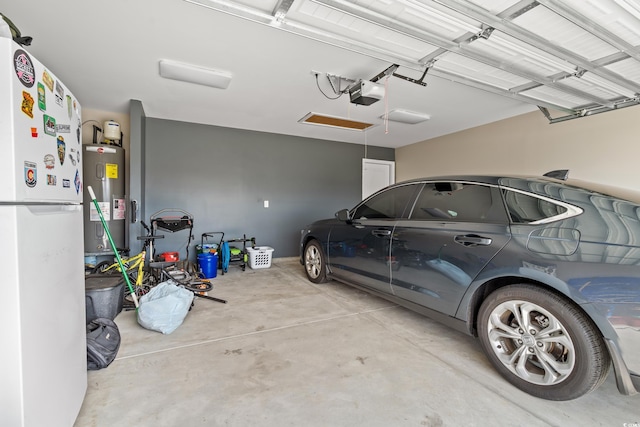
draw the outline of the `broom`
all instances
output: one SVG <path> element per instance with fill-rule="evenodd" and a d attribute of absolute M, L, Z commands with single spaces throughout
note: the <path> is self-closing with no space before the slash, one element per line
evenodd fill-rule
<path fill-rule="evenodd" d="M 100 219 L 109 241 L 112 249 L 114 253 L 121 272 L 124 278 L 134 303 L 136 310 L 136 312 L 139 307 L 139 303 L 134 289 L 131 284 L 130 280 L 114 242 L 107 224 L 102 213 L 101 209 L 97 200 L 94 192 L 91 186 L 88 186 L 87 188 L 91 198 L 97 210 Z"/>

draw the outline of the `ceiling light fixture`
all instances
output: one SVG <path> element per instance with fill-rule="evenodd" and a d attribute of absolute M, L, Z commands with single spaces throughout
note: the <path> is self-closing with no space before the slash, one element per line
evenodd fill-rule
<path fill-rule="evenodd" d="M 168 60 L 159 60 L 159 72 L 161 77 L 222 89 L 226 89 L 231 82 L 232 76 L 230 72 L 211 69 L 179 62 Z"/>
<path fill-rule="evenodd" d="M 350 130 L 363 131 L 375 126 L 374 124 L 356 121 L 354 120 L 310 112 L 298 121 L 300 123 L 332 127 Z"/>
<path fill-rule="evenodd" d="M 383 118 L 381 119 L 409 124 L 415 124 L 430 120 L 430 115 L 423 113 L 415 112 L 402 109 L 394 109 L 385 114 L 379 117 Z"/>

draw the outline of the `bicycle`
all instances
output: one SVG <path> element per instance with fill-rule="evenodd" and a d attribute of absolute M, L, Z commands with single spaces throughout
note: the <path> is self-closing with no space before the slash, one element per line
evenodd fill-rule
<path fill-rule="evenodd" d="M 121 257 L 122 264 L 135 290 L 136 297 L 144 295 L 150 288 L 156 284 L 150 275 L 145 275 L 145 259 L 148 247 L 152 251 L 152 241 L 157 238 L 161 238 L 165 236 L 153 236 L 149 227 L 141 220 L 141 224 L 146 231 L 146 236 L 138 236 L 138 240 L 144 240 L 142 251 L 136 255 L 129 257 Z M 91 274 L 123 274 L 117 262 L 105 261 L 101 261 L 92 269 Z M 132 297 L 128 296 L 129 300 Z"/>
<path fill-rule="evenodd" d="M 197 296 L 222 302 L 227 302 L 211 297 L 207 297 L 204 293 L 212 290 L 213 286 L 209 280 L 189 273 L 185 270 L 177 269 L 174 262 L 152 262 L 152 254 L 148 264 L 144 263 L 148 247 L 152 246 L 152 241 L 165 236 L 153 236 L 149 227 L 142 220 L 141 223 L 147 232 L 146 236 L 138 236 L 139 240 L 145 240 L 142 251 L 131 257 L 121 257 L 122 264 L 132 284 L 136 297 L 140 297 L 149 292 L 151 288 L 165 280 L 171 280 L 191 291 Z M 123 274 L 118 262 L 102 261 L 94 267 L 91 274 Z M 125 297 L 125 302 L 133 304 L 133 299 L 129 293 Z"/>
<path fill-rule="evenodd" d="M 122 263 L 131 284 L 134 289 L 135 294 L 138 299 L 149 291 L 155 284 L 149 275 L 145 275 L 145 262 L 146 251 L 143 251 L 131 257 L 121 257 Z M 92 274 L 119 275 L 123 274 L 117 262 L 102 261 L 93 269 Z M 130 293 L 126 293 L 125 297 L 123 302 L 133 304 L 133 299 Z"/>

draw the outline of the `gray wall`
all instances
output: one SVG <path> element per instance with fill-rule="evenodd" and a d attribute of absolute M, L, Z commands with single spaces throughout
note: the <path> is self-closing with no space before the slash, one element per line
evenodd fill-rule
<path fill-rule="evenodd" d="M 128 186 L 129 190 L 129 200 L 137 202 L 138 211 L 134 213 L 130 207 L 128 210 L 130 222 L 129 225 L 129 247 L 132 254 L 138 253 L 142 248 L 142 242 L 137 240 L 137 236 L 145 234 L 139 224 L 139 220 L 145 220 L 146 216 L 144 200 L 145 196 L 145 122 L 146 116 L 141 102 L 137 100 L 130 100 L 130 143 L 128 149 L 130 164 L 127 175 Z M 135 213 L 135 223 L 132 217 Z"/>
<path fill-rule="evenodd" d="M 274 247 L 273 258 L 297 256 L 300 230 L 306 224 L 315 220 L 333 216 L 337 210 L 354 206 L 361 198 L 361 174 L 364 145 L 358 145 L 158 119 L 145 118 L 145 223 L 152 214 L 162 209 L 181 209 L 193 215 L 195 240 L 190 243 L 190 259 L 195 260 L 195 248 L 204 232 L 223 231 L 226 238 L 255 237 L 258 245 Z M 180 257 L 184 257 L 188 231 L 181 231 L 174 233 L 163 232 L 165 239 L 156 241 L 157 253 L 168 251 L 180 251 Z M 394 161 L 394 149 L 368 146 L 368 158 Z M 264 200 L 269 200 L 270 208 L 264 208 Z"/>

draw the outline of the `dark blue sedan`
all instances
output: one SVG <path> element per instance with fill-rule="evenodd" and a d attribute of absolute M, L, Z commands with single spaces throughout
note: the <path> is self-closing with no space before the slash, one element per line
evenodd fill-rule
<path fill-rule="evenodd" d="M 604 381 L 612 364 L 619 392 L 634 395 L 640 388 L 640 204 L 636 196 L 618 195 L 619 191 L 567 180 L 565 171 L 555 171 L 543 177 L 467 176 L 425 178 L 395 184 L 376 193 L 349 210 L 338 211 L 335 219 L 319 221 L 302 230 L 300 244 L 301 262 L 310 281 L 316 283 L 335 279 L 387 299 L 477 337 L 490 362 L 505 379 L 520 389 L 537 397 L 553 400 L 571 400 L 592 391 Z"/>

